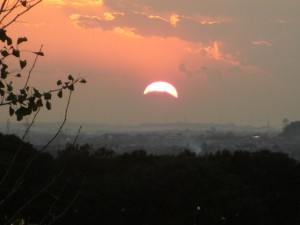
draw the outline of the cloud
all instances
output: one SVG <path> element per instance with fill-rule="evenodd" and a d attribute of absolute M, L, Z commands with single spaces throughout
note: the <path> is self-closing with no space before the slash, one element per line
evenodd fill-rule
<path fill-rule="evenodd" d="M 229 3 L 228 0 L 212 0 L 208 1 L 204 0 L 173 0 L 172 2 L 157 0 L 103 0 L 104 4 L 113 10 L 120 11 L 152 11 L 161 13 L 170 12 L 176 12 L 180 14 L 189 15 L 201 14 L 204 15 L 228 15 L 243 18 L 247 18 L 258 19 L 264 17 L 272 17 L 276 18 L 280 16 L 285 17 L 298 16 L 300 5 L 299 1 L 291 0 L 283 4 L 282 0 L 264 1 L 260 1 L 256 0 L 252 1 L 231 0 Z M 281 9 L 279 10 L 273 10 L 275 9 Z"/>
<path fill-rule="evenodd" d="M 183 64 L 180 64 L 178 68 L 180 72 L 184 74 L 188 77 L 192 77 L 196 75 L 199 75 L 199 71 L 195 71 L 191 69 L 186 67 L 186 65 L 182 63 Z"/>
<path fill-rule="evenodd" d="M 45 0 L 44 2 L 45 4 L 56 5 L 66 5 L 66 2 L 63 0 Z"/>
<path fill-rule="evenodd" d="M 112 31 L 117 27 L 128 27 L 134 29 L 137 35 L 148 37 L 154 36 L 161 37 L 175 37 L 187 41 L 208 43 L 217 40 L 221 40 L 236 46 L 243 47 L 253 40 L 268 40 L 269 43 L 274 43 L 279 36 L 287 32 L 291 35 L 296 32 L 299 25 L 299 16 L 295 9 L 300 7 L 300 3 L 294 1 L 290 4 L 281 4 L 281 1 L 277 0 L 272 1 L 272 8 L 267 0 L 263 2 L 256 0 L 248 2 L 237 0 L 233 0 L 229 3 L 225 0 L 213 0 L 208 2 L 203 0 L 175 0 L 171 3 L 158 0 L 114 0 L 92 1 L 85 2 L 77 0 L 81 5 L 101 5 L 105 8 L 106 17 L 100 9 L 96 15 L 94 11 L 90 13 L 84 12 L 76 25 L 86 28 L 99 28 Z M 101 20 L 96 22 L 94 17 L 101 18 Z M 110 14 L 111 21 L 106 20 Z M 63 1 L 70 4 L 70 1 Z M 58 2 L 61 0 L 53 0 Z M 277 8 L 281 10 L 273 10 Z"/>
<path fill-rule="evenodd" d="M 220 69 L 216 68 L 211 68 L 205 66 L 201 67 L 201 69 L 204 74 L 206 74 L 206 76 L 210 81 L 214 82 L 218 82 L 223 81 L 223 73 Z"/>
<path fill-rule="evenodd" d="M 170 20 L 170 24 L 174 26 L 175 28 L 180 20 L 180 16 L 176 14 L 172 14 L 174 15 L 171 15 Z"/>
<path fill-rule="evenodd" d="M 127 28 L 115 27 L 114 30 L 115 33 L 118 34 L 126 36 L 132 38 L 139 38 L 141 37 L 137 34 L 135 29 L 133 28 Z"/>
<path fill-rule="evenodd" d="M 180 72 L 190 78 L 196 76 L 200 77 L 201 78 L 210 82 L 220 82 L 224 80 L 223 76 L 224 74 L 222 70 L 216 67 L 202 66 L 201 67 L 193 69 L 186 66 L 188 65 L 181 63 L 178 68 Z"/>
<path fill-rule="evenodd" d="M 197 21 L 191 18 L 181 16 L 177 14 L 173 14 L 168 18 L 163 17 L 156 15 L 137 12 L 115 13 L 117 12 L 106 12 L 100 16 L 81 15 L 76 17 L 76 24 L 85 28 L 100 28 L 104 30 L 109 30 L 113 31 L 117 27 L 130 27 L 136 30 L 137 34 L 141 36 L 148 37 L 154 36 L 161 37 L 176 37 L 184 40 L 196 42 L 202 41 L 206 40 L 207 41 L 212 39 L 217 37 L 213 37 L 209 34 L 211 29 L 210 26 L 216 26 L 220 24 L 216 22 L 209 22 Z M 72 19 L 74 22 L 74 16 Z"/>
<path fill-rule="evenodd" d="M 283 27 L 279 28 L 278 25 L 289 25 L 289 32 L 294 32 L 299 25 L 299 15 L 300 1 L 292 1 L 283 5 L 281 0 L 274 0 L 271 7 L 269 1 L 248 1 L 232 0 L 229 2 L 226 0 L 212 0 L 208 2 L 203 0 L 173 0 L 172 3 L 166 1 L 156 0 L 97 0 L 91 1 L 78 0 L 74 1 L 68 0 L 46 0 L 46 2 L 59 5 L 78 6 L 101 6 L 106 9 L 106 13 L 112 15 L 116 13 L 123 14 L 108 24 L 98 23 L 99 28 L 114 30 L 115 27 L 130 27 L 135 29 L 139 35 L 144 36 L 175 37 L 185 40 L 197 42 L 210 41 L 219 39 L 225 41 L 229 40 L 244 44 L 249 42 L 249 38 L 253 40 L 271 40 L 282 31 Z M 83 27 L 88 28 L 91 23 L 86 20 L 87 24 L 82 21 L 80 23 Z M 99 14 L 86 13 L 81 15 L 101 17 Z M 92 28 L 95 28 L 93 23 Z"/>
<path fill-rule="evenodd" d="M 110 21 L 114 20 L 116 18 L 115 15 L 111 14 L 113 13 L 105 12 L 103 15 L 105 20 Z"/>
<path fill-rule="evenodd" d="M 183 58 L 183 62 L 179 64 L 178 69 L 179 72 L 189 78 L 196 77 L 212 82 L 219 82 L 225 80 L 229 80 L 238 76 L 258 74 L 260 73 L 259 69 L 254 66 L 245 63 L 241 63 L 238 59 L 239 55 L 234 55 L 227 51 L 224 45 L 221 41 L 216 41 L 207 45 L 199 44 L 182 49 L 185 53 L 185 57 Z"/>
<path fill-rule="evenodd" d="M 44 0 L 44 2 L 45 4 L 61 6 L 71 5 L 74 6 L 82 6 L 80 7 L 89 6 L 98 6 L 103 5 L 103 0 L 90 0 L 86 1 L 82 0 L 73 1 L 69 0 Z"/>
<path fill-rule="evenodd" d="M 72 21 L 78 25 L 85 28 L 101 28 L 104 30 L 109 30 L 113 31 L 117 27 L 130 27 L 135 30 L 138 35 L 145 36 L 173 36 L 172 33 L 173 26 L 168 22 L 159 17 L 150 16 L 140 13 L 126 13 L 128 14 L 121 13 L 117 13 L 105 12 L 101 17 L 95 16 L 83 15 L 71 16 Z"/>
<path fill-rule="evenodd" d="M 75 25 L 87 29 L 101 29 L 132 38 L 147 38 L 151 37 L 168 38 L 175 38 L 186 44 L 187 48 L 197 45 L 198 49 L 191 47 L 191 51 L 198 51 L 198 62 L 190 56 L 189 60 L 184 58 L 177 64 L 182 65 L 179 70 L 189 77 L 199 74 L 199 68 L 205 63 L 217 63 L 221 67 L 222 77 L 231 74 L 241 74 L 248 70 L 255 71 L 261 69 L 279 71 L 274 67 L 282 67 L 282 71 L 291 63 L 298 68 L 298 64 L 290 60 L 284 63 L 280 56 L 290 54 L 292 58 L 296 58 L 298 53 L 290 46 L 297 46 L 300 35 L 300 17 L 298 11 L 300 7 L 300 1 L 290 0 L 287 4 L 282 4 L 281 0 L 274 0 L 271 7 L 269 1 L 263 1 L 256 0 L 247 2 L 238 0 L 212 0 L 208 2 L 203 0 L 175 0 L 171 3 L 167 1 L 155 0 L 105 0 L 101 1 L 88 1 L 86 5 L 101 4 L 101 8 L 97 7 L 75 8 L 67 12 L 75 12 L 69 17 Z M 69 3 L 69 9 L 72 5 L 71 1 L 63 1 Z M 77 0 L 74 2 L 83 3 L 83 0 Z M 217 64 L 207 68 L 216 68 Z M 281 62 L 275 64 L 275 61 Z M 201 65 L 195 65 L 200 62 Z"/>
<path fill-rule="evenodd" d="M 232 55 L 228 53 L 226 54 L 222 53 L 220 49 L 220 47 L 222 44 L 222 42 L 214 41 L 211 46 L 208 46 L 200 50 L 203 55 L 206 55 L 211 58 L 215 59 L 215 60 L 224 62 L 230 64 L 235 65 L 239 65 L 240 63 L 240 62 L 234 59 Z"/>
<path fill-rule="evenodd" d="M 261 40 L 259 41 L 252 41 L 251 43 L 256 46 L 266 46 L 271 47 L 272 45 L 272 43 L 268 41 Z"/>
<path fill-rule="evenodd" d="M 228 70 L 230 73 L 239 74 L 243 71 L 241 67 L 239 66 L 235 66 L 228 68 Z"/>

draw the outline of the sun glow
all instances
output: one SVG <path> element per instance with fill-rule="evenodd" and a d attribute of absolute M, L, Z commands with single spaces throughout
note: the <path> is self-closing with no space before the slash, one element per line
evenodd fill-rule
<path fill-rule="evenodd" d="M 166 82 L 160 81 L 159 82 L 155 82 L 148 85 L 144 91 L 144 94 L 147 94 L 153 92 L 165 92 L 171 95 L 176 98 L 178 98 L 178 94 L 176 88 L 172 85 Z"/>

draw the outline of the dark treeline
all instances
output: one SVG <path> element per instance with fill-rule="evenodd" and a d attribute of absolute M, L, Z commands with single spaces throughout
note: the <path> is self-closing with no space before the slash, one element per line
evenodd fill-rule
<path fill-rule="evenodd" d="M 209 155 L 202 155 L 198 156 L 187 150 L 178 155 L 148 155 L 143 150 L 117 155 L 112 151 L 104 148 L 95 150 L 90 145 L 78 146 L 68 146 L 59 152 L 58 156 L 54 158 L 47 153 L 42 153 L 36 150 L 28 143 L 21 142 L 19 138 L 12 135 L 0 135 L 0 224 L 10 224 L 12 220 L 24 218 L 32 224 L 80 225 L 88 224 L 103 225 L 213 225 L 221 224 L 254 225 L 300 225 L 300 167 L 299 162 L 282 153 L 266 151 L 248 152 L 240 151 L 234 152 L 224 151 Z"/>

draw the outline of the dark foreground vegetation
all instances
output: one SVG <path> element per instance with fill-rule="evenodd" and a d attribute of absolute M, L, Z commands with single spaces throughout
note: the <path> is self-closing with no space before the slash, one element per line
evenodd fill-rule
<path fill-rule="evenodd" d="M 87 145 L 81 146 L 68 146 L 54 158 L 47 153 L 38 152 L 30 144 L 21 142 L 15 135 L 0 135 L 0 224 L 9 224 L 17 219 L 24 219 L 34 224 L 91 225 L 189 225 L 199 224 L 210 225 L 221 224 L 256 225 L 300 225 L 300 167 L 299 162 L 282 153 L 266 151 L 250 152 L 239 151 L 232 153 L 228 151 L 218 152 L 212 155 L 203 155 L 197 156 L 188 150 L 178 155 L 148 155 L 143 151 L 138 151 L 117 155 L 112 151 L 103 148 L 96 150 Z"/>

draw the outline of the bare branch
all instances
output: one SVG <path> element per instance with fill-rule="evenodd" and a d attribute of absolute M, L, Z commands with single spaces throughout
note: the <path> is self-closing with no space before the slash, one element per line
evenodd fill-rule
<path fill-rule="evenodd" d="M 18 3 L 19 3 L 19 0 L 16 0 L 14 4 L 13 5 L 3 17 L 0 21 L 1 25 L 2 23 L 9 14 L 13 12 L 12 11 L 16 8 Z M 3 28 L 4 30 L 4 27 Z"/>
<path fill-rule="evenodd" d="M 61 125 L 56 133 L 48 142 L 41 150 L 42 151 L 44 151 L 56 138 L 61 131 L 67 120 L 67 118 L 70 102 L 72 94 L 72 91 L 70 91 L 69 94 L 69 96 L 66 108 L 65 110 L 64 119 Z"/>
<path fill-rule="evenodd" d="M 54 200 L 47 213 L 44 217 L 39 224 L 39 225 L 43 225 L 45 220 L 46 220 L 53 211 L 54 208 L 59 199 L 60 195 L 61 196 L 67 185 L 70 181 L 71 179 L 71 175 L 65 183 L 64 181 L 64 184 L 60 190 L 57 196 L 57 198 L 55 195 Z"/>
<path fill-rule="evenodd" d="M 43 1 L 41 0 L 38 1 L 28 7 L 23 11 L 15 16 L 12 20 L 2 27 L 2 29 L 4 29 L 16 21 L 17 19 L 18 18 L 27 12 L 35 6 L 41 2 Z M 0 22 L 0 24 L 3 20 L 3 18 Z"/>
<path fill-rule="evenodd" d="M 8 225 L 14 220 L 15 220 L 19 213 L 30 204 L 39 196 L 46 190 L 56 181 L 57 177 L 58 177 L 62 174 L 62 170 L 58 175 L 53 177 L 51 181 L 47 184 L 38 192 L 34 195 L 22 206 L 18 209 L 15 213 L 8 221 L 7 225 Z"/>
<path fill-rule="evenodd" d="M 73 146 L 75 146 L 75 144 L 79 135 L 82 128 L 82 127 L 81 125 L 78 131 L 76 136 L 75 137 L 74 141 L 73 142 Z"/>
<path fill-rule="evenodd" d="M 38 108 L 34 116 L 34 117 L 29 125 L 26 130 L 22 138 L 22 141 L 24 141 L 26 136 L 27 136 L 27 135 L 29 131 L 33 125 L 40 110 L 40 108 Z"/>
<path fill-rule="evenodd" d="M 32 163 L 36 158 L 37 156 L 37 152 L 30 160 L 25 167 L 19 177 L 15 182 L 14 186 L 10 192 L 5 198 L 1 200 L 0 205 L 1 205 L 13 195 L 19 188 L 21 182 Z M 1 186 L 7 177 L 12 168 L 17 156 L 22 148 L 24 142 L 23 141 L 25 138 L 31 127 L 35 121 L 35 119 L 40 109 L 39 107 L 39 109 L 35 115 L 35 116 L 30 125 L 27 129 L 24 135 L 19 147 L 12 160 L 8 169 L 5 174 L 0 183 L 0 187 Z M 72 94 L 72 90 L 70 92 L 67 104 L 65 111 L 64 119 L 61 125 L 56 133 L 40 151 L 42 152 L 43 151 L 53 142 L 61 131 L 67 120 L 68 111 L 71 99 Z"/>
<path fill-rule="evenodd" d="M 61 218 L 69 209 L 77 199 L 80 195 L 81 190 L 85 183 L 86 179 L 84 179 L 84 180 L 81 184 L 81 185 L 80 189 L 79 189 L 74 197 L 69 203 L 64 210 L 51 221 L 48 225 L 54 224 L 53 223 Z"/>
<path fill-rule="evenodd" d="M 13 187 L 7 195 L 1 200 L 0 205 L 1 205 L 7 201 L 10 197 L 14 195 L 14 194 L 20 187 L 23 182 L 23 180 L 18 181 L 20 182 L 15 182 L 14 186 Z"/>
<path fill-rule="evenodd" d="M 39 54 L 36 54 L 36 56 L 32 65 L 31 69 L 29 70 L 26 82 L 23 88 L 25 91 L 25 89 L 27 86 L 31 76 L 31 74 L 36 64 L 37 60 L 39 56 Z M 41 52 L 43 47 L 43 45 L 41 45 L 39 52 Z"/>
<path fill-rule="evenodd" d="M 6 2 L 7 4 L 7 0 L 4 0 L 1 6 L 0 13 L 1 16 L 2 12 L 4 12 L 5 8 L 4 10 L 5 6 Z"/>
<path fill-rule="evenodd" d="M 0 187 L 2 186 L 7 177 L 10 172 L 17 157 L 17 156 L 21 150 L 23 146 L 25 138 L 35 121 L 36 118 L 40 110 L 40 107 L 35 114 L 33 119 L 32 120 L 30 124 L 26 130 L 22 138 L 22 141 L 21 141 L 19 146 L 11 161 L 7 170 L 5 174 L 2 178 L 0 182 Z M 0 205 L 4 203 L 3 202 L 5 201 L 1 200 Z"/>

